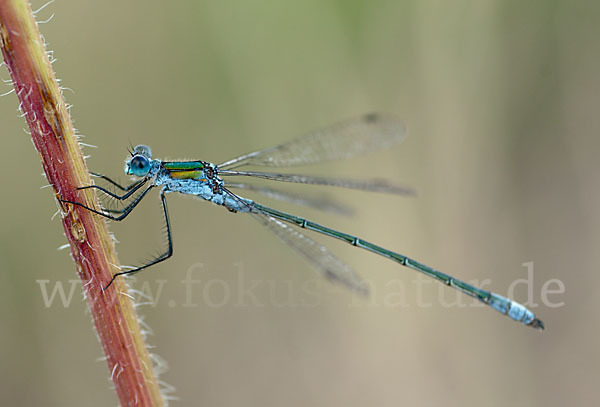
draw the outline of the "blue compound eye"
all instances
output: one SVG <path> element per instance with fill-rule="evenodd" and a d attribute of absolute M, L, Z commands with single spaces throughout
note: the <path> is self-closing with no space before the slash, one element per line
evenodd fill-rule
<path fill-rule="evenodd" d="M 149 159 L 153 158 L 152 157 L 152 153 L 151 148 L 145 145 L 139 145 L 135 147 L 133 151 L 133 155 L 141 155 Z"/>
<path fill-rule="evenodd" d="M 127 173 L 131 175 L 131 174 L 139 177 L 143 177 L 147 175 L 150 170 L 150 161 L 145 157 L 141 155 L 135 155 L 129 162 L 127 166 Z"/>

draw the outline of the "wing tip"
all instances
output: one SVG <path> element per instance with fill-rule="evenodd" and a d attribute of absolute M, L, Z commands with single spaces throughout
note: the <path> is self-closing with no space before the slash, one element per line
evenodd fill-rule
<path fill-rule="evenodd" d="M 378 112 L 371 112 L 361 116 L 361 120 L 368 126 L 382 126 L 389 131 L 397 134 L 400 140 L 406 135 L 407 131 L 406 125 L 399 119 L 394 115 Z"/>
<path fill-rule="evenodd" d="M 375 112 L 371 112 L 369 113 L 368 113 L 363 116 L 363 120 L 367 123 L 374 123 L 380 121 L 382 116 L 381 115 L 380 113 Z"/>

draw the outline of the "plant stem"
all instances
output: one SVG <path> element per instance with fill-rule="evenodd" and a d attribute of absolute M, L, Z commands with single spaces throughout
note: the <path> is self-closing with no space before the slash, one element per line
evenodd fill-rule
<path fill-rule="evenodd" d="M 107 291 L 102 290 L 119 267 L 113 242 L 103 219 L 81 208 L 62 204 L 58 201 L 62 211 L 62 222 L 93 318 L 108 364 L 118 397 L 122 406 L 162 406 L 163 402 L 150 357 L 142 336 L 131 298 L 122 279 L 117 279 Z M 48 181 L 54 189 L 55 197 L 80 202 L 93 206 L 98 201 L 92 190 L 78 191 L 77 187 L 91 183 L 84 159 L 73 129 L 72 123 L 29 4 L 24 0 L 0 0 L 0 46 L 9 71 L 35 146 L 40 155 L 44 171 Z"/>

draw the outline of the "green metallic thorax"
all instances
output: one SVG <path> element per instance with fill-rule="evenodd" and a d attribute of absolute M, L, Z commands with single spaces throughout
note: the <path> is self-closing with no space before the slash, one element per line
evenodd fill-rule
<path fill-rule="evenodd" d="M 186 171 L 203 170 L 206 164 L 201 161 L 186 161 L 184 162 L 163 162 L 162 164 L 164 169 L 171 171 Z"/>
<path fill-rule="evenodd" d="M 204 170 L 207 163 L 200 161 L 187 161 L 183 162 L 163 162 L 162 165 L 164 169 L 168 171 L 170 176 L 177 179 L 201 179 L 205 177 Z"/>

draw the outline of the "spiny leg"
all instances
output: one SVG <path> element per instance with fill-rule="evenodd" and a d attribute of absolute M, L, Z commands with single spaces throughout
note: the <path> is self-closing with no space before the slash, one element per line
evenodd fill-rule
<path fill-rule="evenodd" d="M 148 263 L 144 265 L 131 270 L 124 271 L 114 274 L 111 280 L 107 286 L 103 288 L 103 291 L 109 288 L 110 286 L 118 276 L 132 274 L 147 268 L 161 262 L 166 260 L 173 255 L 173 247 L 170 220 L 167 207 L 165 194 L 162 190 L 160 195 L 163 209 L 163 213 L 166 227 L 168 246 L 166 252 L 160 255 L 153 260 Z"/>
<path fill-rule="evenodd" d="M 121 196 L 119 196 L 110 191 L 109 191 L 104 188 L 95 185 L 76 188 L 79 190 L 89 189 L 94 188 L 99 190 L 109 196 L 115 199 L 123 201 L 127 199 L 144 185 L 147 181 L 147 179 L 140 180 L 127 187 L 123 188 L 106 177 L 100 175 L 102 178 L 107 179 L 111 182 L 116 185 L 120 188 L 124 190 L 130 191 Z M 119 210 L 103 208 L 104 212 L 116 214 L 124 213 L 125 209 L 121 209 Z M 95 173 L 90 173 L 95 175 Z"/>
<path fill-rule="evenodd" d="M 148 180 L 146 177 L 145 179 L 136 182 L 129 186 L 125 188 L 118 187 L 122 189 L 127 192 L 123 195 L 120 196 L 102 187 L 94 185 L 86 186 L 77 188 L 77 190 L 94 189 L 99 190 L 109 196 L 118 200 L 125 200 L 127 199 L 144 185 Z"/>
<path fill-rule="evenodd" d="M 110 209 L 104 208 L 103 210 L 108 213 L 119 214 L 124 212 L 124 210 L 122 209 Z"/>
<path fill-rule="evenodd" d="M 104 175 L 98 173 L 90 172 L 90 175 L 100 178 L 108 182 L 125 192 L 129 191 L 132 188 L 139 182 L 137 181 L 127 186 L 123 186 L 118 183 L 110 178 Z"/>
<path fill-rule="evenodd" d="M 117 211 L 116 213 L 123 213 L 119 216 L 113 216 L 109 214 L 102 212 L 78 202 L 70 201 L 61 199 L 62 202 L 71 204 L 79 206 L 89 211 L 104 217 L 112 220 L 119 221 L 123 220 L 139 203 L 154 186 L 155 185 L 151 185 L 145 190 L 128 205 L 121 211 Z M 111 211 L 114 213 L 114 210 Z"/>

